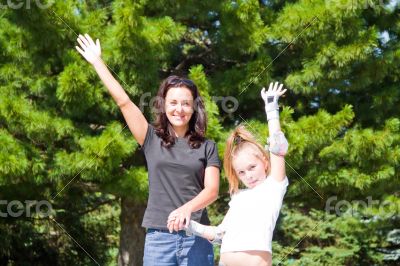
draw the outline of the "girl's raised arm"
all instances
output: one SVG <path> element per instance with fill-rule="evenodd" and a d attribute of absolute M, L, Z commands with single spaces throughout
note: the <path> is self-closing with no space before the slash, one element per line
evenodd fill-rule
<path fill-rule="evenodd" d="M 138 143 L 142 146 L 144 141 L 148 127 L 148 122 L 141 111 L 131 100 L 117 80 L 114 78 L 101 58 L 101 47 L 98 38 L 95 43 L 89 35 L 85 34 L 86 35 L 79 35 L 77 40 L 80 46 L 76 46 L 77 51 L 94 67 L 98 75 L 121 110 L 131 132 Z"/>
<path fill-rule="evenodd" d="M 270 158 L 271 166 L 270 175 L 278 181 L 282 181 L 286 176 L 284 155 L 286 154 L 287 146 L 287 142 L 280 128 L 279 113 L 278 99 L 286 92 L 286 89 L 282 89 L 283 85 L 276 82 L 275 83 L 271 82 L 268 91 L 265 91 L 265 88 L 262 88 L 261 95 L 265 103 L 265 109 L 267 116 L 269 132 L 270 138 L 269 136 Z"/>

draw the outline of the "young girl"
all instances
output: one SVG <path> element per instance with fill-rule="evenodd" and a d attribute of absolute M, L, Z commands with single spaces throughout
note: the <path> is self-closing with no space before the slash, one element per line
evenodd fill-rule
<path fill-rule="evenodd" d="M 289 145 L 280 129 L 279 118 L 278 98 L 285 93 L 286 89 L 282 91 L 282 85 L 271 83 L 268 91 L 262 90 L 261 95 L 265 102 L 265 108 L 267 115 L 270 136 L 269 141 L 269 155 L 265 150 L 244 127 L 237 127 L 227 141 L 224 159 L 224 168 L 227 176 L 232 197 L 229 203 L 230 207 L 222 223 L 218 226 L 206 226 L 190 220 L 186 233 L 203 237 L 215 243 L 222 240 L 220 265 L 228 266 L 251 265 L 272 265 L 272 249 L 271 245 L 273 232 L 282 204 L 288 182 L 285 172 L 285 165 L 284 156 Z M 240 181 L 248 188 L 238 190 Z"/>
<path fill-rule="evenodd" d="M 183 224 L 191 219 L 209 225 L 209 221 L 205 207 L 210 204 L 218 197 L 219 179 L 219 161 L 216 143 L 205 138 L 207 120 L 204 105 L 201 99 L 196 85 L 190 80 L 176 76 L 170 76 L 161 83 L 154 106 L 156 110 L 156 117 L 154 125 L 148 123 L 141 111 L 129 98 L 122 87 L 112 75 L 102 60 L 99 39 L 95 43 L 89 35 L 79 35 L 77 50 L 94 68 L 119 107 L 136 141 L 140 144 L 145 156 L 147 163 L 149 183 L 149 198 L 142 224 L 147 230 L 144 250 L 143 265 L 147 266 L 170 265 L 188 265 L 195 266 L 214 265 L 212 245 L 205 239 L 193 236 L 187 236 L 183 230 Z M 125 265 L 132 265 L 132 259 L 126 254 L 119 254 Z M 172 222 L 167 225 L 168 216 Z"/>

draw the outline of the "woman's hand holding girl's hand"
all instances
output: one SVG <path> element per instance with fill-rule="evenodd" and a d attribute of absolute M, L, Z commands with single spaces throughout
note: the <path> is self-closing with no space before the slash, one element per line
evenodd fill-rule
<path fill-rule="evenodd" d="M 190 221 L 191 216 L 191 212 L 190 208 L 185 205 L 184 205 L 179 208 L 171 212 L 168 218 L 167 225 L 168 228 L 170 232 L 182 230 L 186 227 L 187 227 Z"/>
<path fill-rule="evenodd" d="M 101 60 L 101 48 L 99 39 L 96 39 L 96 44 L 88 34 L 85 34 L 84 36 L 80 34 L 77 40 L 80 46 L 76 46 L 77 51 L 90 63 L 93 64 L 100 60 Z"/>

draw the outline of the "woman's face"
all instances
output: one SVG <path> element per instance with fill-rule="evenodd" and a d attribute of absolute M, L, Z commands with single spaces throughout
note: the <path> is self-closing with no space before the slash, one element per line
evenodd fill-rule
<path fill-rule="evenodd" d="M 266 173 L 267 161 L 261 159 L 255 155 L 253 150 L 249 148 L 245 148 L 235 155 L 232 161 L 232 165 L 234 169 L 237 176 L 246 187 L 251 188 L 256 186 L 266 179 Z"/>
<path fill-rule="evenodd" d="M 168 90 L 165 99 L 165 107 L 166 115 L 169 121 L 174 128 L 183 128 L 187 129 L 189 125 L 189 122 L 194 111 L 194 100 L 192 94 L 190 90 L 184 87 L 173 87 Z"/>

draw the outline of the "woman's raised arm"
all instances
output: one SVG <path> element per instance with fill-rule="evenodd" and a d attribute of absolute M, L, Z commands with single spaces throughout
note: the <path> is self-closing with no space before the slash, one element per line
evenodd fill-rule
<path fill-rule="evenodd" d="M 101 58 L 101 47 L 98 38 L 95 43 L 89 35 L 85 34 L 86 35 L 79 35 L 77 40 L 80 46 L 76 46 L 77 51 L 94 67 L 98 75 L 119 107 L 127 123 L 129 128 L 137 142 L 142 146 L 144 141 L 148 127 L 148 122 L 141 111 L 130 99 L 118 81 L 113 77 L 108 68 Z"/>

